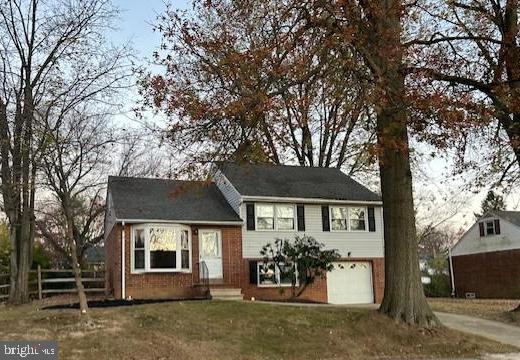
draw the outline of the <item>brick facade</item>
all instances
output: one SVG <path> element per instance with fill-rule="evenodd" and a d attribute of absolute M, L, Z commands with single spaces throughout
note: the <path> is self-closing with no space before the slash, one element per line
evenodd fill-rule
<path fill-rule="evenodd" d="M 249 260 L 245 259 L 243 263 L 242 292 L 246 301 L 253 297 L 258 300 L 279 300 L 291 297 L 291 291 L 290 287 L 284 289 L 282 294 L 279 287 L 259 287 L 250 283 L 249 276 Z M 374 299 L 375 303 L 381 303 L 384 292 L 384 258 L 347 258 L 340 261 L 369 261 L 372 265 L 372 272 Z M 305 300 L 325 303 L 328 301 L 327 296 L 327 281 L 326 276 L 315 279 L 315 282 L 307 287 L 300 297 Z M 256 261 L 261 261 L 261 259 L 256 259 Z"/>
<path fill-rule="evenodd" d="M 499 251 L 457 256 L 452 257 L 456 296 L 461 297 L 465 297 L 466 292 L 471 292 L 475 293 L 477 298 L 501 298 L 516 299 L 520 298 L 520 249 L 515 250 Z"/>
<path fill-rule="evenodd" d="M 151 273 L 131 274 L 131 225 L 125 225 L 125 281 L 126 297 L 139 298 L 192 298 L 202 296 L 201 287 L 196 285 L 198 281 L 198 265 L 199 250 L 198 229 L 217 229 L 221 231 L 222 237 L 222 252 L 223 280 L 210 282 L 212 287 L 224 287 L 241 288 L 245 299 L 249 300 L 253 297 L 259 300 L 279 300 L 291 296 L 291 288 L 286 288 L 282 294 L 278 287 L 259 287 L 254 284 L 250 284 L 249 275 L 249 259 L 242 259 L 242 232 L 240 226 L 192 226 L 192 273 Z M 116 224 L 112 230 L 105 245 L 106 253 L 106 275 L 107 287 L 115 298 L 121 298 L 121 238 L 122 228 L 121 224 Z M 350 261 L 369 261 L 372 265 L 374 293 L 374 301 L 379 304 L 382 300 L 384 289 L 384 258 L 349 258 Z M 304 291 L 300 298 L 307 300 L 327 303 L 327 281 L 325 277 L 319 278 Z"/>
<path fill-rule="evenodd" d="M 203 296 L 202 287 L 197 286 L 199 273 L 197 264 L 199 260 L 198 229 L 207 228 L 220 230 L 222 235 L 222 245 L 223 279 L 218 286 L 240 287 L 241 241 L 241 226 L 202 226 L 192 227 L 192 273 L 168 273 L 152 272 L 131 274 L 131 225 L 125 225 L 125 296 L 135 298 L 194 298 Z M 108 237 L 106 247 L 106 277 L 107 287 L 115 298 L 121 298 L 121 243 L 122 225 L 116 224 Z"/>

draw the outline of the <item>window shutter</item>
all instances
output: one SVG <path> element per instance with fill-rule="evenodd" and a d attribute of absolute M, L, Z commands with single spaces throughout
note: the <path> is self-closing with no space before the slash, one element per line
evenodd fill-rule
<path fill-rule="evenodd" d="M 257 261 L 249 261 L 249 268 L 250 284 L 253 284 L 257 285 L 258 279 L 258 272 Z"/>
<path fill-rule="evenodd" d="M 495 235 L 499 235 L 500 233 L 500 221 L 499 219 L 495 219 L 494 222 Z"/>
<path fill-rule="evenodd" d="M 322 206 L 322 225 L 323 231 L 330 231 L 330 225 L 329 212 L 329 208 L 327 205 L 323 205 L 325 206 Z"/>
<path fill-rule="evenodd" d="M 376 231 L 375 218 L 374 207 L 368 207 L 368 227 L 370 232 L 374 232 Z"/>
<path fill-rule="evenodd" d="M 304 206 L 303 204 L 299 204 L 298 206 L 297 204 L 297 227 L 298 231 L 305 231 L 305 211 Z"/>
<path fill-rule="evenodd" d="M 247 230 L 255 230 L 255 208 L 254 203 L 247 203 L 246 206 L 246 220 Z"/>
<path fill-rule="evenodd" d="M 298 279 L 300 283 L 300 285 L 306 282 L 307 281 L 306 277 L 307 277 L 305 272 L 304 271 L 300 271 L 300 269 L 298 269 Z"/>
<path fill-rule="evenodd" d="M 483 222 L 479 222 L 479 226 L 480 234 L 481 237 L 485 236 L 484 228 L 484 224 Z"/>

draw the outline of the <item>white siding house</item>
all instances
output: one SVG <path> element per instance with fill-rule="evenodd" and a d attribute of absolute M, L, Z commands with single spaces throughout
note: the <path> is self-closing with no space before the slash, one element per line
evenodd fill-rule
<path fill-rule="evenodd" d="M 452 278 L 455 295 L 461 297 L 494 298 L 505 298 L 518 299 L 520 295 L 520 212 L 510 211 L 496 211 L 482 217 L 466 232 L 452 249 Z"/>
<path fill-rule="evenodd" d="M 484 237 L 480 235 L 479 223 L 490 224 L 494 225 L 497 215 L 489 214 L 471 226 L 452 249 L 452 256 L 475 254 L 489 252 L 520 249 L 520 226 L 511 222 L 507 218 L 502 216 L 499 218 L 500 234 L 487 234 L 487 228 L 484 227 L 485 233 Z"/>
<path fill-rule="evenodd" d="M 305 232 L 300 232 L 292 230 L 286 231 L 276 230 L 247 230 L 246 226 L 243 226 L 242 234 L 243 244 L 242 246 L 244 258 L 260 258 L 260 249 L 269 242 L 273 242 L 277 238 L 293 240 L 296 235 L 308 235 L 313 237 L 320 242 L 324 243 L 327 249 L 337 249 L 340 253 L 342 257 L 365 258 L 378 258 L 384 256 L 384 245 L 382 207 L 379 206 L 374 208 L 376 232 L 369 232 L 368 228 L 364 231 L 351 231 L 339 230 L 323 231 L 322 222 L 321 205 L 312 204 L 304 204 L 305 208 Z M 246 207 L 243 203 L 240 208 L 240 215 L 242 219 L 246 219 Z"/>

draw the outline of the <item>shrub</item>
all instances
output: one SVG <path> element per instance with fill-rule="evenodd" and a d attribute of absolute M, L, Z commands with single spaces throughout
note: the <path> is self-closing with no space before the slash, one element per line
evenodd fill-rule
<path fill-rule="evenodd" d="M 431 280 L 431 284 L 424 284 L 424 290 L 426 297 L 451 297 L 451 292 L 450 277 L 445 274 L 435 274 L 430 276 Z"/>

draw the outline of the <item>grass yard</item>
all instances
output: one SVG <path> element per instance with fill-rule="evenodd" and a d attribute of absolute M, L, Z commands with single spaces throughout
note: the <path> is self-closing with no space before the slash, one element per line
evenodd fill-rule
<path fill-rule="evenodd" d="M 499 300 L 477 299 L 462 299 L 440 298 L 430 298 L 429 303 L 435 311 L 463 314 L 469 315 L 502 322 L 514 325 L 520 326 L 520 312 L 513 313 L 510 311 L 514 309 L 519 305 L 519 300 Z"/>
<path fill-rule="evenodd" d="M 415 329 L 394 322 L 372 310 L 323 307 L 296 307 L 244 302 L 184 301 L 123 307 L 91 309 L 92 318 L 97 322 L 96 328 L 85 330 L 77 326 L 77 310 L 39 310 L 33 305 L 18 307 L 0 307 L 0 340 L 28 339 L 58 339 L 60 348 L 60 359 L 265 359 L 404 359 L 473 357 L 487 353 L 512 352 L 516 349 L 487 340 L 443 329 L 431 331 Z"/>

